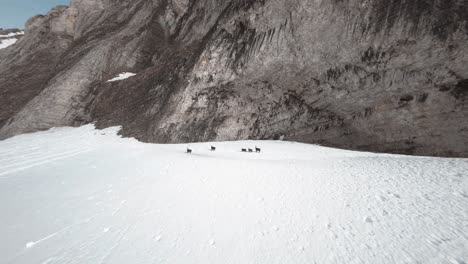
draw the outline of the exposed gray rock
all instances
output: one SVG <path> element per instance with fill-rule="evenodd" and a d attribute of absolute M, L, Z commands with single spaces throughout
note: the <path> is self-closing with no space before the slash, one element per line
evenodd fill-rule
<path fill-rule="evenodd" d="M 184 142 L 191 141 L 280 138 L 354 149 L 408 154 L 468 157 L 468 6 L 465 0 L 347 0 L 319 1 L 295 0 L 244 1 L 188 0 L 146 1 L 74 0 L 69 8 L 57 7 L 45 16 L 35 17 L 27 23 L 25 36 L 15 45 L 0 54 L 0 137 L 6 137 L 56 126 L 77 125 L 97 121 L 98 126 L 124 125 L 122 134 L 151 142 Z M 108 83 L 109 79 L 124 71 L 135 72 L 136 76 L 126 80 Z"/>

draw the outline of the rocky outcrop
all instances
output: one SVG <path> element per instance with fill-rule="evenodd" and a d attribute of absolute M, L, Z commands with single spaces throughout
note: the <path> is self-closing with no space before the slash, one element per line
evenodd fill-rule
<path fill-rule="evenodd" d="M 148 1 L 74 0 L 70 7 L 57 7 L 48 14 L 31 19 L 26 26 L 26 35 L 17 44 L 0 52 L 0 135 L 4 137 L 59 126 L 97 122 L 98 127 L 123 125 L 122 133 L 145 141 L 161 143 L 215 140 L 257 139 L 287 139 L 353 149 L 409 154 L 468 157 L 468 7 L 464 0 L 405 1 L 401 0 L 336 0 L 330 1 L 284 0 L 230 1 L 200 0 L 160 0 Z M 123 72 L 137 73 L 134 77 L 113 83 L 106 81 Z"/>
<path fill-rule="evenodd" d="M 62 30 L 62 21 L 61 17 L 68 12 L 68 8 L 64 6 L 59 6 L 50 11 L 46 16 L 39 15 L 32 18 L 26 23 L 25 36 L 13 45 L 5 49 L 0 50 L 0 127 L 5 125 L 8 119 L 15 115 L 26 106 L 26 104 L 41 93 L 47 85 L 49 81 L 57 72 L 55 67 L 59 61 L 61 56 L 70 46 L 73 40 L 73 36 L 68 32 Z M 34 131 L 34 129 L 32 129 L 26 132 Z M 19 131 L 17 133 L 25 132 L 27 131 Z"/>

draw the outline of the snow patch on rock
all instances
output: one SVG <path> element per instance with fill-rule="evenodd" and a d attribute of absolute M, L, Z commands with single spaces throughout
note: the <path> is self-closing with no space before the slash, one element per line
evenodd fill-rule
<path fill-rule="evenodd" d="M 0 49 L 4 49 L 16 43 L 18 39 L 15 37 L 24 35 L 24 31 L 19 31 L 21 32 L 14 32 L 6 34 L 0 35 Z"/>
<path fill-rule="evenodd" d="M 11 39 L 6 39 L 0 40 L 0 49 L 3 49 L 8 47 L 16 43 L 17 41 L 17 39 L 15 38 L 9 38 Z"/>
<path fill-rule="evenodd" d="M 118 75 L 118 76 L 111 79 L 106 82 L 113 82 L 117 81 L 124 80 L 131 77 L 136 76 L 136 74 L 135 73 L 125 72 Z"/>
<path fill-rule="evenodd" d="M 24 31 L 19 31 L 21 32 L 14 32 L 4 35 L 0 35 L 0 38 L 6 38 L 18 36 L 24 35 Z"/>

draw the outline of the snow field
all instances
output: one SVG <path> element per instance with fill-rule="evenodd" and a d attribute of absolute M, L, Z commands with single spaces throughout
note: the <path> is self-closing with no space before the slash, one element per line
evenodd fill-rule
<path fill-rule="evenodd" d="M 467 263 L 468 256 L 468 160 L 414 157 L 346 151 L 290 142 L 252 141 L 190 144 L 193 154 L 184 154 L 187 145 L 160 145 L 144 144 L 132 139 L 123 139 L 116 135 L 116 128 L 99 131 L 90 125 L 78 128 L 58 128 L 43 132 L 19 136 L 0 142 L 0 263 Z M 262 147 L 262 153 L 240 153 L 241 147 Z M 212 144 L 218 148 L 216 152 L 209 151 Z"/>

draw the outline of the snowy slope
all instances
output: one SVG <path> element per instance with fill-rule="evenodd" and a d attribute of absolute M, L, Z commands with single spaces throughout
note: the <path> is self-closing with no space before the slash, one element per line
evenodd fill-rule
<path fill-rule="evenodd" d="M 17 39 L 15 38 L 9 38 L 7 39 L 0 39 L 0 49 L 3 49 L 8 47 L 16 43 L 17 41 Z"/>
<path fill-rule="evenodd" d="M 24 35 L 24 31 L 20 31 L 22 32 L 15 32 L 7 34 L 0 35 L 0 49 L 3 49 L 8 47 L 16 43 L 18 39 L 15 37 L 19 36 Z"/>
<path fill-rule="evenodd" d="M 97 132 L 91 125 L 79 128 L 61 128 L 0 141 L 0 263 L 281 263 L 466 263 L 468 259 L 468 160 L 412 157 L 352 152 L 289 142 L 242 142 L 216 143 L 217 152 L 209 152 L 210 144 L 191 144 L 194 154 L 184 154 L 186 145 L 150 145 L 116 136 L 116 128 Z M 262 154 L 240 153 L 240 147 L 262 146 Z"/>

